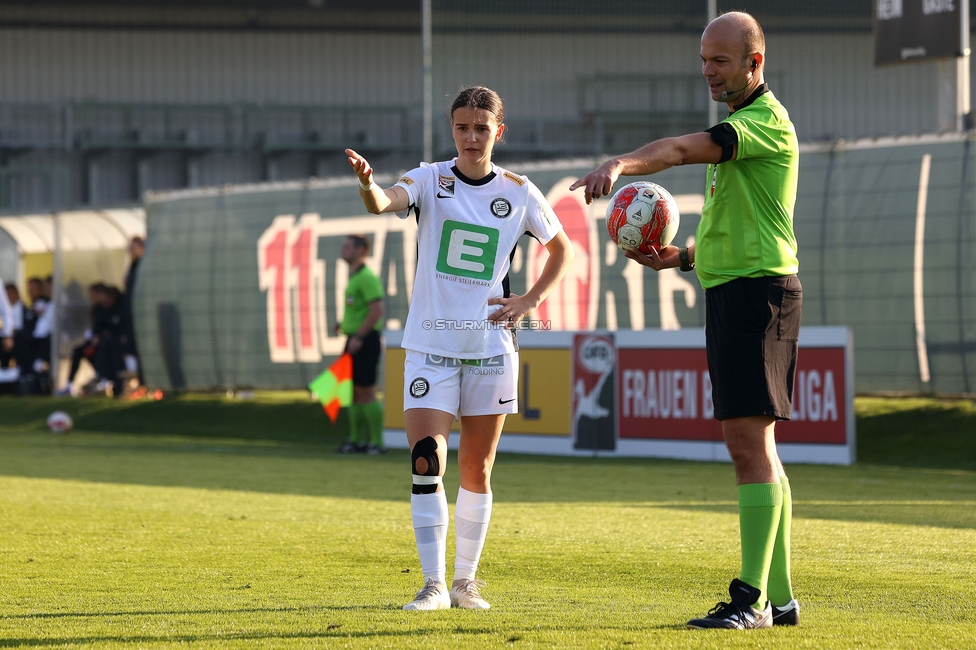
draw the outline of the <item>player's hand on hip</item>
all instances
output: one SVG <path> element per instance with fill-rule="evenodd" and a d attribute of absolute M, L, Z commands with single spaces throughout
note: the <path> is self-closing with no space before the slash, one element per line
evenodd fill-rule
<path fill-rule="evenodd" d="M 494 322 L 508 322 L 508 326 L 511 327 L 520 320 L 531 312 L 534 307 L 529 300 L 522 296 L 512 294 L 507 298 L 493 298 L 488 301 L 488 305 L 500 305 L 499 309 L 490 314 L 488 320 Z"/>
<path fill-rule="evenodd" d="M 619 176 L 618 164 L 612 159 L 607 161 L 595 170 L 572 184 L 569 189 L 572 191 L 583 186 L 584 190 L 584 200 L 589 205 L 593 200 L 602 196 L 609 196 L 613 186 Z"/>
<path fill-rule="evenodd" d="M 361 349 L 362 345 L 362 340 L 355 336 L 353 336 L 348 339 L 346 347 L 346 351 L 351 354 L 355 354 Z"/>
<path fill-rule="evenodd" d="M 360 183 L 367 185 L 371 184 L 372 180 L 372 169 L 366 159 L 355 151 L 351 149 L 346 149 L 345 152 L 348 158 L 350 164 L 359 178 Z"/>

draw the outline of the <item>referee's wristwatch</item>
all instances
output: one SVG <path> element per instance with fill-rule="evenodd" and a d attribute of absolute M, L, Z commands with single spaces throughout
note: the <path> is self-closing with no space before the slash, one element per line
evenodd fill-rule
<path fill-rule="evenodd" d="M 684 272 L 692 271 L 695 267 L 695 263 L 690 262 L 689 255 L 687 247 L 682 247 L 678 249 L 679 260 L 680 262 L 680 270 Z"/>

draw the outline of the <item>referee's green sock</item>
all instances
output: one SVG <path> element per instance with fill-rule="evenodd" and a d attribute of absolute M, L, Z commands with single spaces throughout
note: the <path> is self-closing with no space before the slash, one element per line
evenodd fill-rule
<path fill-rule="evenodd" d="M 781 483 L 771 484 L 751 484 L 739 485 L 738 490 L 742 567 L 739 579 L 763 592 L 754 607 L 761 609 L 765 609 L 767 597 L 767 586 L 773 550 L 781 515 L 783 500 L 783 492 Z"/>
<path fill-rule="evenodd" d="M 363 405 L 366 419 L 368 423 L 368 427 L 370 444 L 378 448 L 384 447 L 383 430 L 383 417 L 384 411 L 382 403 L 378 400 L 373 401 L 373 402 Z"/>
<path fill-rule="evenodd" d="M 783 501 L 780 522 L 775 540 L 768 581 L 768 597 L 774 606 L 782 607 L 794 599 L 791 581 L 791 555 L 790 551 L 791 541 L 792 503 L 790 483 L 786 476 L 781 476 L 781 483 L 783 494 Z"/>
<path fill-rule="evenodd" d="M 349 420 L 350 424 L 349 441 L 358 446 L 365 444 L 367 439 L 365 431 L 367 425 L 366 416 L 363 408 L 367 405 L 354 403 L 349 408 Z"/>

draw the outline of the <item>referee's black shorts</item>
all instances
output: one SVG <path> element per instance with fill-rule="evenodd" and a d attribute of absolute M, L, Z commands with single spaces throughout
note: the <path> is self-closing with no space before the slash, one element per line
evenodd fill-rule
<path fill-rule="evenodd" d="M 721 420 L 742 417 L 765 415 L 784 420 L 791 419 L 793 393 L 802 303 L 802 287 L 797 277 L 793 275 L 737 279 L 710 289 L 706 290 L 706 346 L 715 418 Z"/>
<path fill-rule="evenodd" d="M 358 352 L 352 355 L 353 365 L 353 386 L 371 387 L 376 385 L 378 372 L 378 364 L 381 352 L 380 332 L 374 329 L 362 340 L 362 344 Z"/>

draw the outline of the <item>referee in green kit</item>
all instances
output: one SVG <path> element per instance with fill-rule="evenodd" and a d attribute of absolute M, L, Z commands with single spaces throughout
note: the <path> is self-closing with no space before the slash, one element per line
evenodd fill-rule
<path fill-rule="evenodd" d="M 729 12 L 711 21 L 701 37 L 701 66 L 713 101 L 726 103 L 730 117 L 703 132 L 655 141 L 631 153 L 612 158 L 569 188 L 583 187 L 586 203 L 609 193 L 618 176 L 653 174 L 676 165 L 707 164 L 706 196 L 694 246 L 683 248 L 668 246 L 648 256 L 632 251 L 624 255 L 656 270 L 666 268 L 695 269 L 706 296 L 706 347 L 716 420 L 720 420 L 725 441 L 737 474 L 742 570 L 729 586 L 730 602 L 720 602 L 707 615 L 687 621 L 690 628 L 752 629 L 799 623 L 799 605 L 793 594 L 790 572 L 791 488 L 776 448 L 774 429 L 777 420 L 790 420 L 802 301 L 793 218 L 797 189 L 799 154 L 796 134 L 787 112 L 764 82 L 765 40 L 760 24 L 749 13 Z"/>

